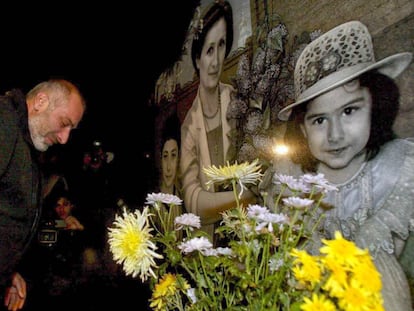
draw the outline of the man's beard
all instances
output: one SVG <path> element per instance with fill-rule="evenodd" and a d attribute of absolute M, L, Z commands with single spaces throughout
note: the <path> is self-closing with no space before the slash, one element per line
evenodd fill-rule
<path fill-rule="evenodd" d="M 44 142 L 44 138 L 43 136 L 39 134 L 39 129 L 40 130 L 42 126 L 42 122 L 41 117 L 37 116 L 29 118 L 28 122 L 30 135 L 34 146 L 37 150 L 42 152 L 47 150 L 49 146 Z"/>

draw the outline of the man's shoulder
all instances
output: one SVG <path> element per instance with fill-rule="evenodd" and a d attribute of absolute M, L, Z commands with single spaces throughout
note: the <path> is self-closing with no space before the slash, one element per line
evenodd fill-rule
<path fill-rule="evenodd" d="M 13 151 L 14 147 L 14 143 L 19 132 L 19 115 L 13 104 L 12 99 L 8 96 L 0 96 L 0 159 L 0 163 L 7 162 L 8 157 Z M 4 168 L 0 165 L 0 171 Z"/>
<path fill-rule="evenodd" d="M 0 129 L 1 131 L 5 130 L 9 131 L 18 127 L 19 119 L 18 113 L 15 108 L 11 100 L 6 96 L 0 96 Z"/>

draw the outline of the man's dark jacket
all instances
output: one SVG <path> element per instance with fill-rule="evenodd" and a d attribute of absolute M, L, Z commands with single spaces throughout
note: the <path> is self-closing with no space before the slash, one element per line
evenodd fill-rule
<path fill-rule="evenodd" d="M 29 134 L 27 108 L 24 94 L 17 90 L 13 90 L 0 97 L 0 298 L 4 293 L 4 287 L 10 279 L 11 273 L 15 271 L 20 260 L 36 231 L 38 223 L 41 205 L 40 186 L 40 178 L 36 152 Z"/>

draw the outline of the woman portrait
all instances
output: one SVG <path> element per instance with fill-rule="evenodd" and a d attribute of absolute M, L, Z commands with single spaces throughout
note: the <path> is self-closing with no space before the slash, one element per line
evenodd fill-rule
<path fill-rule="evenodd" d="M 161 140 L 160 163 L 160 167 L 159 188 L 160 192 L 174 195 L 181 196 L 181 189 L 179 177 L 180 141 L 180 123 L 176 114 L 172 114 L 166 121 L 163 130 Z"/>
<path fill-rule="evenodd" d="M 192 64 L 199 79 L 199 84 L 196 96 L 182 123 L 181 130 L 181 152 L 180 165 L 185 206 L 188 211 L 200 216 L 203 230 L 207 232 L 213 237 L 214 229 L 221 218 L 221 213 L 234 205 L 234 196 L 231 189 L 206 188 L 207 179 L 203 172 L 203 168 L 213 165 L 218 166 L 234 162 L 235 148 L 229 138 L 234 125 L 225 117 L 234 90 L 232 86 L 220 81 L 225 59 L 229 55 L 233 42 L 233 13 L 231 5 L 226 1 L 215 1 L 205 8 L 195 28 L 191 49 Z M 245 202 L 255 202 L 255 195 L 250 191 L 244 191 L 241 200 Z"/>

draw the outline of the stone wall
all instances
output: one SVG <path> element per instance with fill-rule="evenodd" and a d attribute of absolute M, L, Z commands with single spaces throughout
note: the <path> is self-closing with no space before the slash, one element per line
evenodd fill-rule
<path fill-rule="evenodd" d="M 267 8 L 263 8 L 262 1 L 252 0 L 251 5 L 253 11 L 260 11 L 252 15 L 252 27 L 259 22 L 254 18 L 263 16 L 262 10 L 267 10 L 269 14 L 277 14 L 286 25 L 289 32 L 288 48 L 294 37 L 299 35 L 304 31 L 311 31 L 319 29 L 324 32 L 344 22 L 352 20 L 359 20 L 367 26 L 371 33 L 376 54 L 378 60 L 395 53 L 407 51 L 414 52 L 414 0 L 408 0 L 330 0 L 325 1 L 317 0 L 285 0 L 269 1 Z M 397 134 L 403 137 L 414 136 L 414 62 L 397 80 L 401 91 L 401 110 L 394 127 Z"/>

